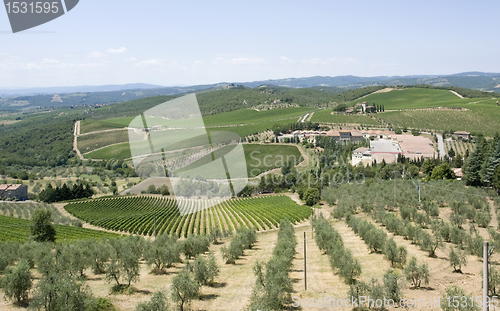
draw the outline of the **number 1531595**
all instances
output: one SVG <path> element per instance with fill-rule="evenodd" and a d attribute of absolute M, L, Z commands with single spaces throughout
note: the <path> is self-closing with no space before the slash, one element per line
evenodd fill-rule
<path fill-rule="evenodd" d="M 25 14 L 29 13 L 44 14 L 52 13 L 55 14 L 59 12 L 58 2 L 45 2 L 40 2 L 6 2 L 5 5 L 7 9 L 8 14 L 14 13 L 15 14 Z"/>

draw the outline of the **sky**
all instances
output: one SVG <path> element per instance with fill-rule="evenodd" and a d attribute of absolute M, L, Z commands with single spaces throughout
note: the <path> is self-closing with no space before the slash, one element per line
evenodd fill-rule
<path fill-rule="evenodd" d="M 6 10 L 0 8 L 0 88 L 10 88 L 145 83 L 167 86 L 206 84 L 222 82 L 239 82 L 296 77 L 353 75 L 358 76 L 431 75 L 450 74 L 469 71 L 500 72 L 500 17 L 500 2 L 496 1 L 361 1 L 258 1 L 186 1 L 81 0 L 74 9 L 57 19 L 26 31 L 12 34 Z"/>

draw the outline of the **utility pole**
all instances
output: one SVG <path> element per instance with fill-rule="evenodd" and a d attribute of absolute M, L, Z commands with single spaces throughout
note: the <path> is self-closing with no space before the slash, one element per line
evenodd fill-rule
<path fill-rule="evenodd" d="M 486 240 L 484 243 L 483 250 L 483 311 L 488 311 L 489 309 L 489 305 L 488 307 L 489 302 L 488 291 L 489 284 L 488 283 L 488 275 L 489 277 L 488 268 L 488 260 L 489 244 Z"/>
<path fill-rule="evenodd" d="M 304 230 L 304 282 L 305 290 L 307 290 L 307 281 L 306 264 L 306 233 Z"/>
<path fill-rule="evenodd" d="M 421 181 L 419 180 L 418 190 L 419 194 L 419 210 L 421 207 Z"/>

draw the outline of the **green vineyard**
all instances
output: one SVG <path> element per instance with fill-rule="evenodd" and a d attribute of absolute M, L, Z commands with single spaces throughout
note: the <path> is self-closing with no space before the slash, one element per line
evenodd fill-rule
<path fill-rule="evenodd" d="M 241 227 L 254 228 L 259 231 L 277 228 L 281 220 L 286 219 L 294 223 L 309 217 L 311 213 L 311 208 L 307 206 L 301 206 L 286 196 L 266 196 L 254 198 L 240 198 L 224 201 L 215 199 L 210 202 L 213 207 L 205 208 L 209 204 L 209 200 L 182 199 L 177 201 L 172 198 L 168 198 L 149 196 L 137 196 L 135 197 L 125 197 L 97 199 L 80 202 L 69 203 L 64 207 L 68 212 L 81 219 L 94 225 L 112 230 L 144 235 L 153 235 L 155 222 L 157 234 L 167 234 L 186 237 L 192 235 L 209 234 L 211 229 L 217 227 L 222 231 L 226 230 L 233 231 Z M 185 211 L 182 216 L 179 210 Z"/>
<path fill-rule="evenodd" d="M 30 221 L 28 220 L 5 216 L 0 216 L 0 241 L 17 241 L 22 242 L 28 240 L 29 236 Z M 65 241 L 70 241 L 78 239 L 104 238 L 111 238 L 118 237 L 118 234 L 101 231 L 63 225 L 54 225 L 56 230 L 56 242 Z"/>

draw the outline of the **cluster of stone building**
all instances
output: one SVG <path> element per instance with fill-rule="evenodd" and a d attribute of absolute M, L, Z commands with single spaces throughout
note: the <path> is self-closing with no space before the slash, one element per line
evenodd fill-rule
<path fill-rule="evenodd" d="M 6 200 L 4 199 L 9 199 L 20 200 L 20 201 L 29 199 L 28 198 L 28 188 L 26 185 L 18 184 L 13 184 L 9 185 L 5 184 L 1 184 L 0 187 L 0 198 Z"/>

